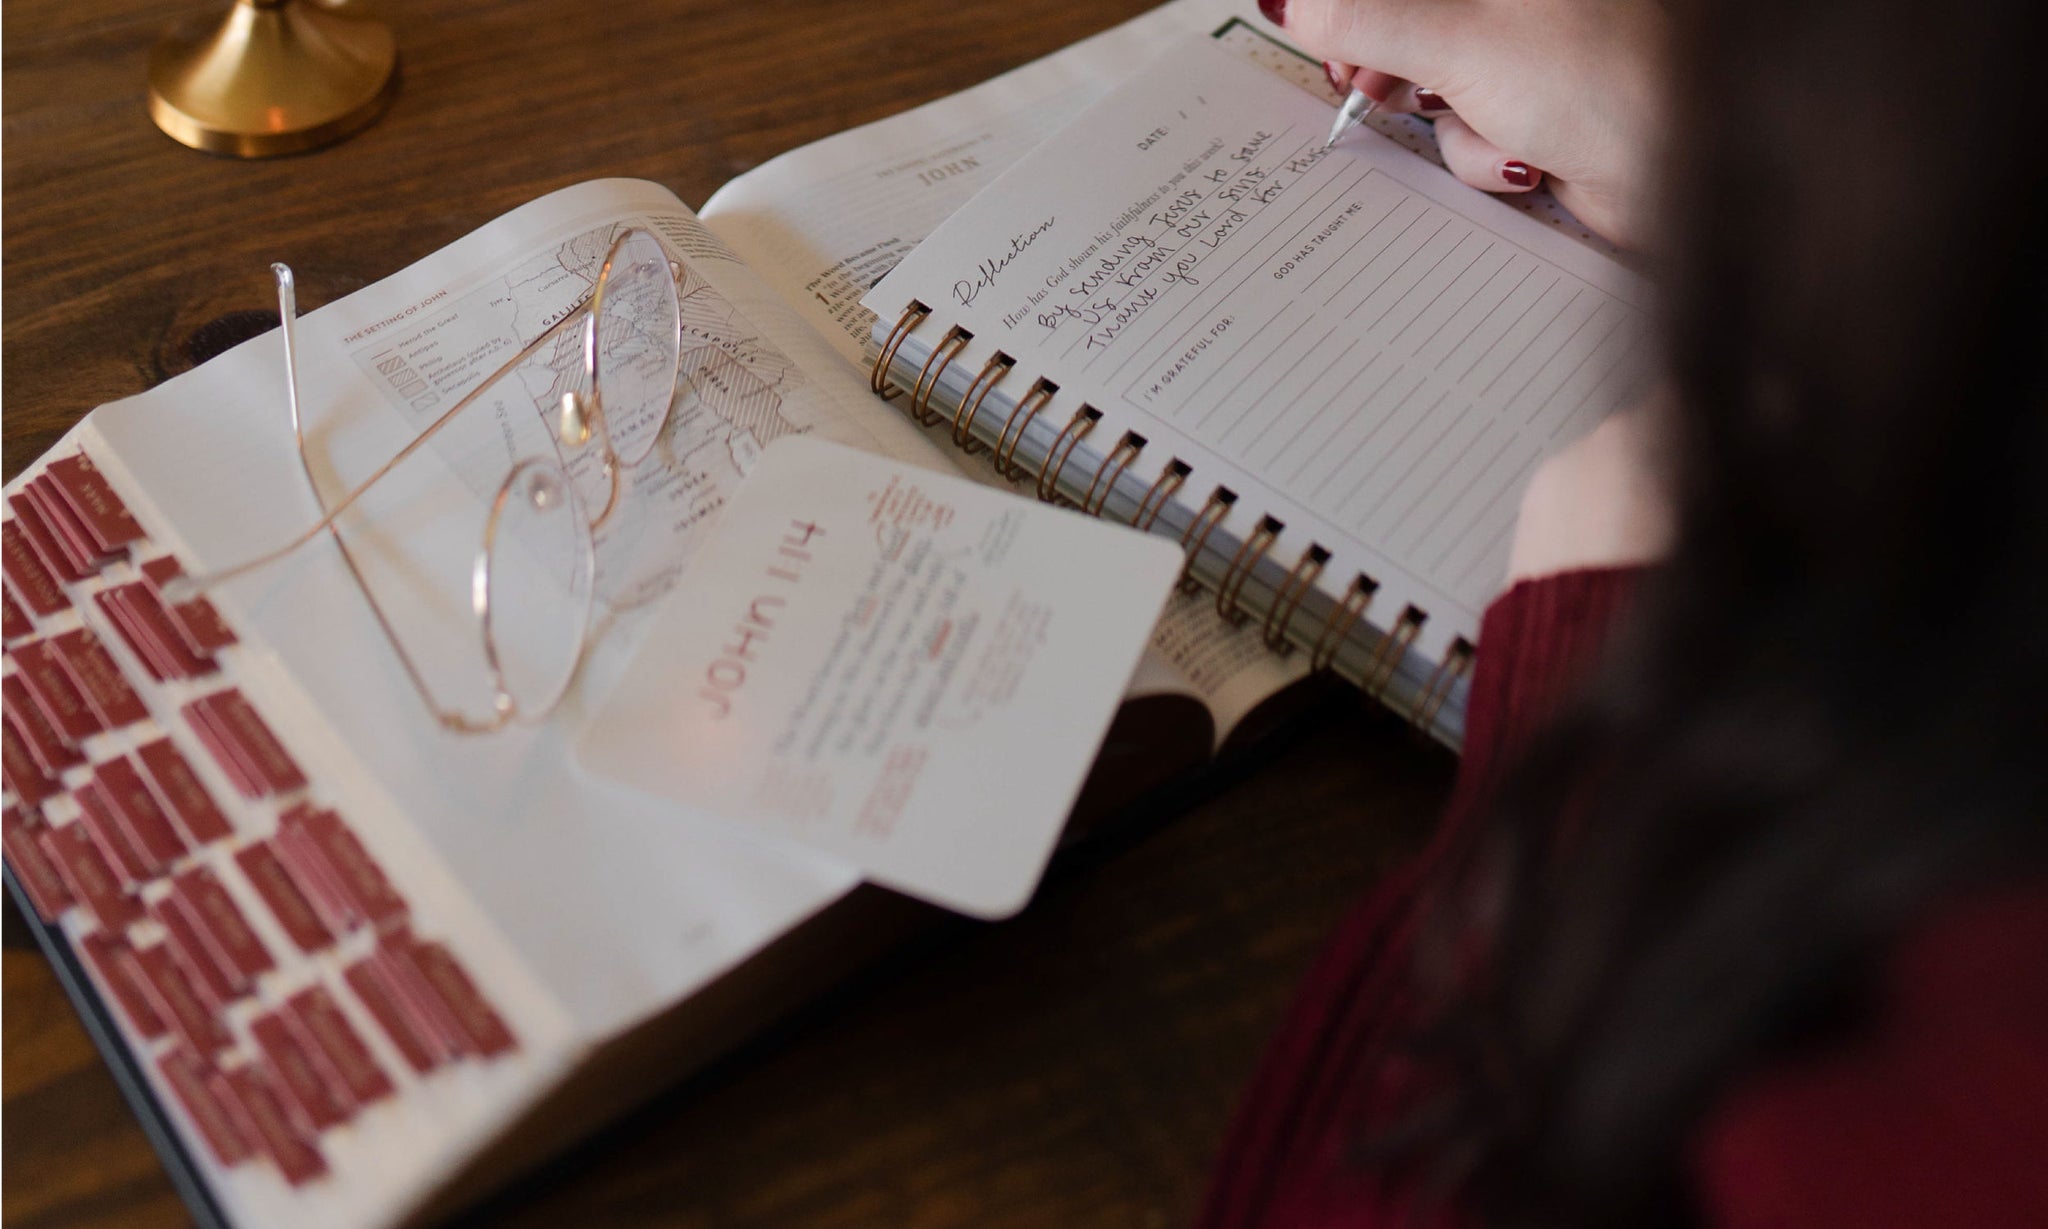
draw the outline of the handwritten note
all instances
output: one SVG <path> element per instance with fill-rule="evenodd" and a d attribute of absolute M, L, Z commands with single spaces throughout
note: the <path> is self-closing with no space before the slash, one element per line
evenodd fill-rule
<path fill-rule="evenodd" d="M 1246 507 L 1282 520 L 1295 547 L 1315 541 L 1337 556 L 1325 574 L 1343 583 L 1360 570 L 1379 578 L 1390 609 L 1410 601 L 1434 615 L 1424 641 L 1472 633 L 1498 581 L 1521 485 L 1538 460 L 1635 395 L 1645 361 L 1644 288 L 1622 268 L 1367 130 L 1324 150 L 1331 109 L 1203 39 L 1188 39 L 1079 117 L 942 226 L 867 297 L 877 314 L 892 320 L 916 297 L 974 335 L 968 371 L 995 349 L 1104 413 L 1096 437 L 1144 436 L 1152 465 L 1175 457 L 1192 467 L 1191 493 L 1226 484 Z"/>
<path fill-rule="evenodd" d="M 956 281 L 953 291 L 955 301 L 962 306 L 971 305 L 983 291 L 994 287 L 1000 274 L 1036 240 L 1052 228 L 1057 219 L 1050 217 L 1028 230 L 1012 237 L 1006 251 L 983 259 L 976 268 L 973 275 Z"/>
<path fill-rule="evenodd" d="M 807 438 L 793 437 L 770 446 L 661 611 L 658 627 L 578 744 L 586 768 L 673 801 L 794 839 L 855 863 L 877 881 L 972 914 L 1001 917 L 1021 907 L 1037 880 L 1180 567 L 1171 544 L 969 482 Z"/>

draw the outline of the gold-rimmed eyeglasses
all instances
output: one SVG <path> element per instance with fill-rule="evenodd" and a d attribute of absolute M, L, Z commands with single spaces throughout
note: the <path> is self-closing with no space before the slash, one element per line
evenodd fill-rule
<path fill-rule="evenodd" d="M 442 727 L 462 733 L 488 733 L 518 722 L 541 722 L 557 707 L 580 666 L 588 639 L 596 585 L 596 532 L 618 509 L 625 474 L 653 452 L 668 424 L 681 380 L 681 266 L 651 231 L 628 227 L 613 239 L 586 298 L 462 396 L 387 461 L 336 501 L 329 502 L 316 479 L 301 417 L 295 339 L 295 283 L 289 267 L 275 263 L 291 420 L 299 461 L 322 513 L 319 520 L 277 549 L 224 569 L 175 581 L 165 595 L 177 603 L 281 560 L 324 534 L 331 538 L 416 692 Z M 488 714 L 468 713 L 441 703 L 336 524 L 362 498 L 492 388 L 572 328 L 579 330 L 580 383 L 562 394 L 548 413 L 547 448 L 514 459 L 489 501 L 480 539 L 469 570 L 467 597 L 491 699 Z"/>

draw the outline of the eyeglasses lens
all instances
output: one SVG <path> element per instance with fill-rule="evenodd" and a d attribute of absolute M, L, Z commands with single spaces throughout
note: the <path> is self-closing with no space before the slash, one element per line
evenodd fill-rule
<path fill-rule="evenodd" d="M 595 299 L 595 382 L 612 449 L 623 464 L 630 467 L 650 455 L 659 440 L 677 390 L 681 319 L 674 274 L 665 249 L 651 233 L 637 230 L 627 232 L 613 247 Z"/>
<path fill-rule="evenodd" d="M 573 677 L 591 616 L 594 563 L 587 521 L 566 474 L 552 459 L 531 458 L 513 467 L 494 504 L 484 573 L 473 578 L 486 605 L 486 650 L 495 661 L 500 683 L 522 713 L 540 715 L 557 701 Z"/>

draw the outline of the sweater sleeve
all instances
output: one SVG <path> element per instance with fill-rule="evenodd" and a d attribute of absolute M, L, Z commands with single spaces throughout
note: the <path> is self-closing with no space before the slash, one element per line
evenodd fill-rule
<path fill-rule="evenodd" d="M 1519 581 L 1494 601 L 1484 617 L 1467 711 L 1463 758 L 1442 834 L 1447 838 L 1481 808 L 1508 766 L 1571 696 L 1597 659 L 1641 572 L 1633 567 L 1577 570 Z"/>
<path fill-rule="evenodd" d="M 1703 1224 L 1728 1229 L 1886 1228 L 1948 1224 L 1997 1229 L 2048 1224 L 2048 885 L 2039 883 L 1965 900 L 1915 929 L 1887 964 L 1886 996 L 1866 1033 L 1852 1042 L 1744 1074 L 1702 1120 L 1686 1154 Z M 1468 1225 L 1456 1206 L 1417 1207 L 1399 1179 L 1360 1166 L 1352 1149 L 1363 1125 L 1402 1100 L 1398 1070 L 1361 1079 L 1360 1059 L 1415 1006 L 1405 988 L 1415 897 L 1453 835 L 1485 807 L 1502 774 L 1583 678 L 1629 596 L 1632 569 L 1570 572 L 1518 583 L 1486 613 L 1467 711 L 1465 757 L 1444 826 L 1429 850 L 1370 891 L 1344 920 L 1310 974 L 1247 1091 L 1218 1158 L 1200 1229 L 1384 1229 Z"/>
<path fill-rule="evenodd" d="M 1805 1229 L 1841 1225 L 1872 1229 L 1961 1224 L 1983 1229 L 2048 1225 L 2048 898 L 2048 885 L 2037 881 L 1965 899 L 1916 926 L 1886 964 L 1885 994 L 1867 1034 L 1838 1048 L 1745 1074 L 1703 1121 L 1688 1154 L 1705 1223 L 1727 1229 Z M 1453 831 L 1482 809 L 1500 774 L 1584 676 L 1629 592 L 1630 570 L 1570 572 L 1516 585 L 1488 611 L 1469 707 L 1465 758 L 1445 828 Z"/>
<path fill-rule="evenodd" d="M 1843 1046 L 1757 1072 L 1736 1085 L 1704 1123 L 1690 1154 L 1691 1170 L 1709 1223 L 1729 1229 L 1796 1229 L 1840 1225 L 1869 1229 L 1946 1225 L 1993 1229 L 2048 1225 L 2048 945 L 2048 885 L 2037 882 L 1964 899 L 1915 931 L 1887 964 L 1884 1000 L 1867 1033 Z"/>
<path fill-rule="evenodd" d="M 1414 1226 L 1458 1223 L 1454 1213 L 1419 1218 L 1402 1193 L 1362 1179 L 1345 1151 L 1362 1123 L 1400 1098 L 1394 1090 L 1358 1080 L 1358 1057 L 1383 1039 L 1409 1005 L 1405 988 L 1414 896 L 1453 832 L 1483 804 L 1498 772 L 1555 709 L 1596 654 L 1631 585 L 1634 569 L 1574 571 L 1518 583 L 1493 602 L 1484 619 L 1467 711 L 1464 754 L 1450 809 L 1431 848 L 1373 887 L 1341 922 L 1306 979 L 1243 1098 L 1219 1154 L 1198 1226 L 1204 1229 Z"/>

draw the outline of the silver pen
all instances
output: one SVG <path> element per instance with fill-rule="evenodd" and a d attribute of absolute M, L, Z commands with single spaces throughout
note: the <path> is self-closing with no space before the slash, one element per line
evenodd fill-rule
<path fill-rule="evenodd" d="M 1362 90 L 1354 87 L 1340 107 L 1324 147 L 1326 151 L 1334 146 L 1348 130 L 1364 120 L 1377 104 Z"/>

